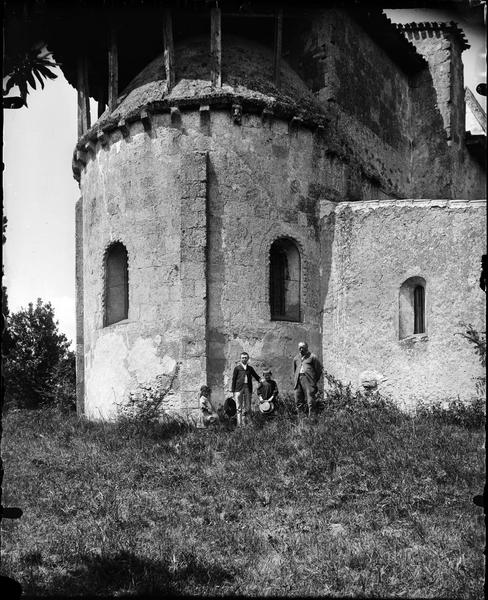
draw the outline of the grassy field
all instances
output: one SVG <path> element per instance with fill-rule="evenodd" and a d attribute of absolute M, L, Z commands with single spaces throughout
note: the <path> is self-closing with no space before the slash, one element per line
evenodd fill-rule
<path fill-rule="evenodd" d="M 339 596 L 481 598 L 483 594 L 484 560 L 484 526 L 482 510 L 472 503 L 473 496 L 481 493 L 484 481 L 484 428 L 464 428 L 438 416 L 409 417 L 389 408 L 326 411 L 315 421 L 283 418 L 268 422 L 257 420 L 248 429 L 231 431 L 225 428 L 205 431 L 170 425 L 141 428 L 124 425 L 88 423 L 74 416 L 48 411 L 11 411 L 3 418 L 3 455 L 5 470 L 3 506 L 20 506 L 25 514 L 17 521 L 2 521 L 2 572 L 20 581 L 26 595 L 105 595 L 143 594 Z"/>

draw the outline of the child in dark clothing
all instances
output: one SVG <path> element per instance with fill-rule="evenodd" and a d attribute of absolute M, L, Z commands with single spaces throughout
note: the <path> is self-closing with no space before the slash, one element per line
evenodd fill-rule
<path fill-rule="evenodd" d="M 270 378 L 272 374 L 270 369 L 265 369 L 263 372 L 264 381 L 262 380 L 258 386 L 257 391 L 260 406 L 260 411 L 264 413 L 273 413 L 275 406 L 274 404 L 278 396 L 278 387 L 275 381 Z"/>

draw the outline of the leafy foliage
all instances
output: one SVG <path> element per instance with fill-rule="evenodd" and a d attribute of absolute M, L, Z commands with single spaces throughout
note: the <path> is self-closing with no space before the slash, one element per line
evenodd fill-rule
<path fill-rule="evenodd" d="M 486 405 L 485 398 L 481 396 L 475 398 L 470 402 L 464 402 L 459 399 L 452 400 L 444 403 L 438 402 L 432 404 L 428 406 L 423 405 L 417 406 L 417 415 L 427 420 L 435 420 L 442 423 L 459 426 L 468 429 L 478 429 L 484 426 L 486 422 Z"/>
<path fill-rule="evenodd" d="M 58 403 L 65 407 L 75 407 L 75 355 L 69 348 L 69 343 L 65 335 L 59 332 L 53 309 L 50 303 L 44 303 L 39 297 L 35 307 L 31 302 L 27 308 L 11 314 L 7 317 L 7 325 L 11 341 L 9 352 L 4 361 L 4 373 L 6 385 L 5 398 L 6 405 L 29 408 L 35 408 L 44 403 Z"/>
<path fill-rule="evenodd" d="M 118 405 L 119 416 L 119 420 L 143 427 L 149 425 L 164 421 L 166 416 L 164 410 L 164 403 L 173 392 L 173 388 L 178 376 L 180 370 L 181 364 L 177 363 L 174 373 L 170 376 L 160 375 L 153 380 L 144 384 L 140 384 L 137 388 L 129 393 L 127 399 Z"/>
<path fill-rule="evenodd" d="M 44 79 L 57 79 L 57 75 L 50 70 L 59 65 L 50 58 L 51 54 L 42 47 L 37 46 L 18 56 L 16 62 L 13 64 L 12 69 L 7 75 L 6 85 L 3 91 L 3 96 L 7 95 L 13 87 L 18 87 L 23 102 L 27 107 L 27 96 L 29 92 L 29 86 L 36 90 L 36 78 L 39 83 L 42 90 L 44 87 Z"/>
<path fill-rule="evenodd" d="M 472 324 L 466 324 L 466 332 L 459 334 L 469 341 L 474 347 L 475 352 L 478 356 L 482 366 L 486 368 L 486 332 L 480 332 L 475 329 Z"/>

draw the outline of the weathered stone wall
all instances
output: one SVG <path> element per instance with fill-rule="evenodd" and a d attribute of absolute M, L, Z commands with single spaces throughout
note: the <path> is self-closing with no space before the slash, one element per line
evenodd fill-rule
<path fill-rule="evenodd" d="M 281 390 L 291 391 L 291 360 L 301 339 L 325 359 L 326 367 L 339 378 L 355 380 L 364 369 L 376 369 L 388 377 L 391 394 L 407 403 L 418 397 L 470 396 L 479 369 L 471 348 L 459 334 L 463 320 L 480 326 L 482 297 L 476 285 L 482 245 L 482 211 L 479 204 L 388 200 L 415 191 L 415 197 L 449 197 L 460 188 L 470 197 L 480 192 L 483 175 L 462 147 L 449 149 L 431 73 L 426 70 L 411 82 L 352 20 L 335 10 L 309 22 L 311 30 L 293 60 L 308 60 L 305 76 L 327 110 L 319 128 L 305 127 L 279 107 L 273 117 L 273 97 L 245 88 L 253 79 L 246 76 L 235 88 L 226 83 L 224 96 L 216 99 L 211 83 L 190 78 L 177 83 L 166 103 L 155 104 L 163 82 L 141 79 L 115 112 L 99 122 L 103 131 L 79 143 L 82 203 L 77 210 L 77 262 L 78 310 L 79 351 L 84 357 L 77 370 L 84 373 L 84 410 L 89 418 L 112 418 L 129 394 L 172 387 L 162 406 L 190 413 L 198 408 L 198 386 L 208 383 L 218 404 L 229 394 L 233 367 L 244 349 L 259 373 L 264 365 L 270 366 Z M 301 254 L 300 322 L 271 321 L 269 290 L 269 253 L 275 239 L 291 238 Z M 113 241 L 121 241 L 127 249 L 129 268 L 129 318 L 104 328 L 104 254 Z M 398 340 L 399 287 L 408 277 L 424 277 L 427 283 L 427 336 Z M 252 50 L 252 42 L 235 40 L 234 57 Z M 159 77 L 160 63 L 156 60 L 148 66 L 149 77 Z M 286 64 L 287 81 L 300 81 Z M 271 60 L 268 51 L 259 48 L 259 55 Z"/>
<path fill-rule="evenodd" d="M 165 406 L 186 409 L 195 389 L 194 374 L 205 368 L 205 336 L 206 308 L 205 304 L 206 188 L 206 157 L 187 145 L 181 130 L 169 126 L 169 115 L 155 118 L 158 134 L 154 137 L 145 132 L 140 122 L 132 124 L 128 139 L 123 139 L 119 129 L 114 133 L 106 146 L 98 146 L 96 156 L 88 163 L 80 181 L 83 197 L 84 299 L 85 413 L 91 417 L 114 417 L 117 404 L 126 399 L 129 392 L 139 390 L 141 385 L 167 387 L 176 373 L 172 393 L 167 396 Z M 123 242 L 128 252 L 129 274 L 129 308 L 128 319 L 103 328 L 104 276 L 104 253 L 109 244 L 116 240 Z"/>
<path fill-rule="evenodd" d="M 337 10 L 320 10 L 302 24 L 303 29 L 297 32 L 290 44 L 290 64 L 301 73 L 331 117 L 331 142 L 347 146 L 348 160 L 351 173 L 348 199 L 361 200 L 370 199 L 363 191 L 368 189 L 367 180 L 379 189 L 372 197 L 377 198 L 382 194 L 404 196 L 407 192 L 408 171 L 406 167 L 410 150 L 409 114 L 410 106 L 409 78 L 346 12 Z"/>
<path fill-rule="evenodd" d="M 290 36 L 288 61 L 301 74 L 329 114 L 331 124 L 327 133 L 331 151 L 346 152 L 349 174 L 346 200 L 365 200 L 389 197 L 466 198 L 484 198 L 485 172 L 468 152 L 464 143 L 465 115 L 463 73 L 460 43 L 454 34 L 440 30 L 416 32 L 408 30 L 408 38 L 427 61 L 429 67 L 415 75 L 406 75 L 385 51 L 375 44 L 359 24 L 342 10 L 321 10 L 301 20 L 300 25 Z"/>
<path fill-rule="evenodd" d="M 412 139 L 411 151 L 409 165 L 409 190 L 412 197 L 439 198 L 450 198 L 452 194 L 452 176 L 450 150 L 442 116 L 437 104 L 437 95 L 431 72 L 427 68 L 412 78 L 411 93 L 411 109 L 410 124 Z"/>
<path fill-rule="evenodd" d="M 341 179 L 340 186 L 344 186 L 343 169 L 329 165 L 325 154 L 320 160 L 314 154 L 315 146 L 313 136 L 308 130 L 290 130 L 288 123 L 278 121 L 263 125 L 258 115 L 244 115 L 242 126 L 229 127 L 227 115 L 212 115 L 212 149 L 209 155 L 209 332 L 209 382 L 220 402 L 230 390 L 232 370 L 243 350 L 249 352 L 252 364 L 260 371 L 264 364 L 269 365 L 281 389 L 291 389 L 291 362 L 300 340 L 307 340 L 318 352 L 320 347 L 319 272 L 316 258 L 319 250 L 318 227 L 318 194 L 327 181 L 325 174 L 335 171 L 335 180 Z M 272 243 L 279 237 L 288 237 L 294 240 L 301 254 L 301 322 L 271 321 L 269 298 L 269 254 Z"/>
<path fill-rule="evenodd" d="M 465 127 L 464 118 L 464 100 L 463 67 L 461 57 L 461 49 L 458 42 L 447 32 L 445 33 L 441 30 L 429 30 L 415 31 L 408 31 L 408 38 L 422 56 L 427 60 L 432 78 L 433 86 L 436 92 L 436 104 L 441 114 L 445 131 L 448 140 L 458 144 L 463 140 Z"/>
<path fill-rule="evenodd" d="M 78 414 L 83 414 L 84 410 L 84 350 L 83 321 L 84 307 L 83 280 L 84 260 L 83 237 L 83 198 L 79 198 L 76 204 L 75 213 L 75 270 L 76 292 L 76 304 L 75 308 L 76 312 L 76 403 Z"/>
<path fill-rule="evenodd" d="M 411 115 L 410 124 L 412 137 L 410 191 L 411 197 L 448 198 L 485 198 L 486 173 L 480 165 L 469 153 L 464 142 L 465 130 L 465 110 L 462 50 L 459 40 L 452 33 L 440 29 L 416 31 L 411 29 L 407 32 L 409 41 L 414 44 L 417 50 L 428 62 L 429 68 L 411 80 Z"/>
<path fill-rule="evenodd" d="M 358 386 L 361 371 L 374 369 L 386 378 L 384 389 L 400 402 L 411 406 L 418 400 L 431 401 L 458 398 L 468 400 L 475 396 L 475 381 L 483 372 L 473 348 L 461 335 L 464 325 L 470 323 L 479 330 L 484 331 L 485 295 L 479 287 L 480 259 L 485 250 L 486 221 L 486 203 L 479 201 L 457 201 L 398 200 L 393 201 L 333 204 L 322 202 L 322 250 L 324 310 L 323 327 L 323 353 L 326 369 L 337 377 Z M 423 277 L 426 282 L 426 335 L 418 334 L 399 340 L 399 294 L 402 283 L 410 277 Z"/>
<path fill-rule="evenodd" d="M 319 200 L 331 184 L 345 191 L 347 184 L 347 171 L 342 163 L 319 150 L 320 140 L 307 129 L 292 127 L 282 120 L 263 121 L 259 115 L 244 114 L 240 125 L 235 124 L 229 111 L 214 110 L 205 119 L 196 111 L 185 112 L 173 127 L 170 115 L 153 115 L 151 132 L 144 131 L 140 122 L 133 123 L 125 140 L 118 129 L 105 146 L 98 145 L 95 156 L 89 160 L 81 180 L 84 203 L 84 298 L 85 410 L 88 416 L 114 417 L 114 405 L 126 398 L 129 392 L 162 376 L 166 382 L 179 370 L 166 406 L 192 410 L 196 408 L 198 387 L 207 382 L 213 387 L 216 403 L 223 401 L 229 390 L 232 370 L 242 350 L 247 350 L 258 373 L 264 364 L 271 366 L 281 388 L 291 389 L 291 361 L 300 340 L 306 340 L 320 354 L 319 215 Z M 301 254 L 301 322 L 271 321 L 269 299 L 269 252 L 273 241 L 281 237 L 293 238 Z M 129 318 L 122 322 L 103 328 L 103 258 L 106 247 L 117 239 L 127 247 L 129 264 Z"/>

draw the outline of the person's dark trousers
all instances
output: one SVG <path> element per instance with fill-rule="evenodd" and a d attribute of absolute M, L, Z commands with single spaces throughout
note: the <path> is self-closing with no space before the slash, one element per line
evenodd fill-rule
<path fill-rule="evenodd" d="M 297 386 L 294 391 L 297 408 L 301 404 L 306 400 L 308 411 L 308 415 L 310 416 L 316 412 L 316 399 L 317 387 L 307 376 L 302 374 L 298 379 Z"/>

